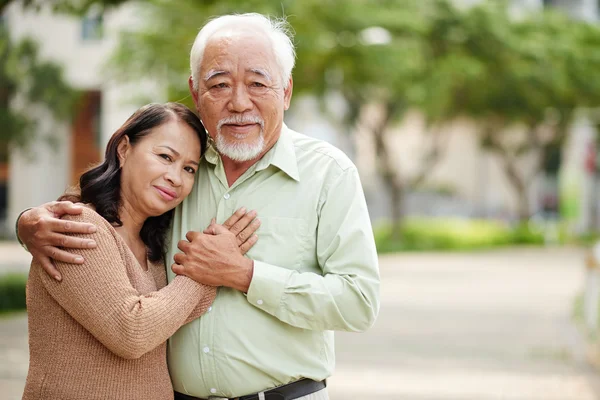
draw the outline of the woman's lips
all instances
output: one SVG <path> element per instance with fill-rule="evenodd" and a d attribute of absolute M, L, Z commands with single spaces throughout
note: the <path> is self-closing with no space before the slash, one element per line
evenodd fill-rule
<path fill-rule="evenodd" d="M 160 186 L 154 186 L 164 199 L 168 201 L 171 201 L 177 198 L 177 193 L 167 188 Z"/>

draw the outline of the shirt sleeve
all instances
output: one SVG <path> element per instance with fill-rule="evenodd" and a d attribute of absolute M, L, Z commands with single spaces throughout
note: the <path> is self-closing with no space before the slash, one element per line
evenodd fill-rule
<path fill-rule="evenodd" d="M 59 282 L 53 279 L 38 265 L 34 265 L 47 291 L 65 310 L 71 316 L 112 352 L 121 357 L 131 359 L 140 357 L 164 342 L 183 324 L 194 309 L 206 310 L 215 297 L 216 289 L 211 287 L 199 284 L 185 276 L 178 276 L 168 285 L 158 291 L 142 294 L 133 287 L 127 274 L 126 265 L 121 255 L 119 244 L 107 226 L 93 219 L 89 220 L 81 216 L 67 216 L 70 220 L 95 223 L 98 229 L 94 236 L 98 246 L 94 249 L 82 249 L 66 250 L 82 255 L 86 261 L 81 266 L 56 261 L 56 266 L 61 272 L 63 279 Z M 81 237 L 86 235 L 73 235 Z"/>
<path fill-rule="evenodd" d="M 379 289 L 380 283 L 377 254 L 365 199 L 356 168 L 347 168 L 335 179 L 328 189 L 321 207 L 317 231 L 316 246 L 318 262 L 322 270 L 322 275 L 308 272 L 300 272 L 258 261 L 254 261 L 254 273 L 246 298 L 250 303 L 286 323 L 299 328 L 317 330 L 363 331 L 372 326 L 379 311 Z"/>

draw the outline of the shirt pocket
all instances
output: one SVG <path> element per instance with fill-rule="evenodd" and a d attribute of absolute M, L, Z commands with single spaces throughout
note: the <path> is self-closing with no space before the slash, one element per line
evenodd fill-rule
<path fill-rule="evenodd" d="M 308 225 L 306 221 L 298 218 L 281 217 L 259 216 L 262 224 L 256 233 L 258 236 L 258 241 L 254 247 L 247 253 L 250 258 L 280 267 L 297 270 L 301 270 L 303 262 L 308 255 L 310 242 L 308 232 Z"/>

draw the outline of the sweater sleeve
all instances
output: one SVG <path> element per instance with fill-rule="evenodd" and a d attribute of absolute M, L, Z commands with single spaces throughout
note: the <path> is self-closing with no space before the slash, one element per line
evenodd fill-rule
<path fill-rule="evenodd" d="M 97 243 L 96 249 L 82 249 L 65 250 L 82 255 L 86 261 L 81 266 L 56 261 L 56 265 L 63 277 L 61 283 L 48 276 L 39 265 L 36 266 L 44 286 L 49 293 L 65 310 L 71 316 L 113 353 L 121 357 L 131 359 L 138 358 L 164 342 L 184 323 L 193 310 L 206 310 L 216 296 L 216 289 L 211 287 L 199 284 L 185 276 L 178 276 L 168 285 L 157 291 L 145 294 L 139 293 L 132 285 L 127 274 L 126 263 L 121 253 L 117 239 L 106 221 L 93 211 L 85 209 L 82 215 L 64 217 L 73 221 L 94 223 L 97 227 L 97 232 L 92 236 Z M 87 235 L 73 235 L 83 237 Z"/>

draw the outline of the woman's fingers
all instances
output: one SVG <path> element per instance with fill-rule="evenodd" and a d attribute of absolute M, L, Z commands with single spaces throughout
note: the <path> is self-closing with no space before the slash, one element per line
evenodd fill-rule
<path fill-rule="evenodd" d="M 249 226 L 256 217 L 257 215 L 256 211 L 252 210 L 247 213 L 232 225 L 229 229 L 235 236 L 237 236 L 245 229 Z"/>
<path fill-rule="evenodd" d="M 238 246 L 240 246 L 249 240 L 258 229 L 261 225 L 261 221 L 257 218 L 253 220 L 237 235 L 238 242 Z"/>
<path fill-rule="evenodd" d="M 235 211 L 222 225 L 229 229 L 237 222 L 246 215 L 246 209 L 245 207 L 241 207 L 241 208 Z M 212 219 L 214 220 L 216 224 L 216 222 L 215 218 Z M 211 219 L 211 224 L 213 224 L 212 220 Z"/>
<path fill-rule="evenodd" d="M 248 240 L 247 240 L 239 246 L 240 252 L 244 255 L 255 245 L 258 240 L 258 236 L 256 235 L 251 235 Z"/>

